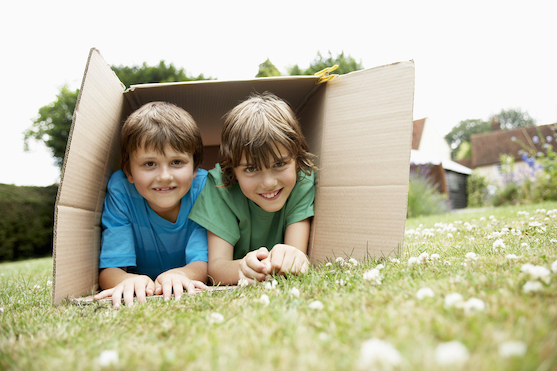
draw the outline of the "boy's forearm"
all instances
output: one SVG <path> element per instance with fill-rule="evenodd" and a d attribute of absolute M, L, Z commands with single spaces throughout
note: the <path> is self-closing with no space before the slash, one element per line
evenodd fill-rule
<path fill-rule="evenodd" d="M 126 279 L 134 275 L 135 274 L 128 273 L 121 268 L 113 267 L 109 268 L 103 268 L 99 274 L 99 287 L 103 290 L 112 288 L 116 286 Z"/>
<path fill-rule="evenodd" d="M 194 261 L 182 267 L 170 270 L 173 272 L 182 274 L 192 280 L 195 280 L 203 282 L 207 282 L 207 272 L 208 274 L 207 267 L 207 262 L 201 261 Z"/>
<path fill-rule="evenodd" d="M 231 260 L 219 259 L 210 262 L 208 271 L 210 282 L 215 285 L 234 285 L 238 283 L 239 277 L 240 260 Z"/>

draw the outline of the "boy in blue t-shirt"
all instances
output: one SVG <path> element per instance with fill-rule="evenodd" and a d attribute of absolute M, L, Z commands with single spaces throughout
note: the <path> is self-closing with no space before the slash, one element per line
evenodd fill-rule
<path fill-rule="evenodd" d="M 144 105 L 130 115 L 123 125 L 121 135 L 122 169 L 114 173 L 109 180 L 102 218 L 102 232 L 100 262 L 99 285 L 103 291 L 93 297 L 97 300 L 112 296 L 113 307 L 118 310 L 122 297 L 126 305 L 132 305 L 134 293 L 139 302 L 145 302 L 146 296 L 162 294 L 165 300 L 169 299 L 173 291 L 176 300 L 180 299 L 185 289 L 191 294 L 197 289 L 206 289 L 208 251 L 206 230 L 188 218 L 191 208 L 206 182 L 207 172 L 199 168 L 203 155 L 203 145 L 199 130 L 191 115 L 181 108 L 166 102 L 152 102 Z"/>

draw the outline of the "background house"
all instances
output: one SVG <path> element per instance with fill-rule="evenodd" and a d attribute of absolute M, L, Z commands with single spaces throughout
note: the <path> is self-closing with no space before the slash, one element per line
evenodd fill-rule
<path fill-rule="evenodd" d="M 412 166 L 432 164 L 429 175 L 437 187 L 440 192 L 448 195 L 449 202 L 452 209 L 467 207 L 466 181 L 468 176 L 472 173 L 471 169 L 451 160 L 450 153 L 450 147 L 442 135 L 440 135 L 435 126 L 428 118 L 413 121 L 413 132 L 411 158 L 411 162 Z"/>
<path fill-rule="evenodd" d="M 535 149 L 536 152 L 542 152 L 544 144 L 548 142 L 554 143 L 555 125 L 532 126 L 508 130 L 501 130 L 497 122 L 492 122 L 492 132 L 471 135 L 471 148 L 472 157 L 463 161 L 459 161 L 460 164 L 465 165 L 477 171 L 495 184 L 504 184 L 505 178 L 501 171 L 501 167 L 500 156 L 504 154 L 513 157 L 515 161 L 513 177 L 516 180 L 522 179 L 533 174 L 533 169 L 528 162 L 523 161 L 523 152 L 524 148 L 519 144 L 522 143 L 529 148 Z"/>

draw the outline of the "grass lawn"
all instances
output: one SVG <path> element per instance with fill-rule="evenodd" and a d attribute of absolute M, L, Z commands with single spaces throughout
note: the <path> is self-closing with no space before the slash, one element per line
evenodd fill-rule
<path fill-rule="evenodd" d="M 67 304 L 55 307 L 51 305 L 52 258 L 0 264 L 0 370 L 359 370 L 386 369 L 405 370 L 557 370 L 557 262 L 557 202 L 534 205 L 477 210 L 407 220 L 404 255 L 354 263 L 346 259 L 312 270 L 304 277 L 276 278 L 277 283 L 228 291 L 185 296 L 178 302 L 156 300 L 115 311 L 106 303 L 83 305 Z"/>

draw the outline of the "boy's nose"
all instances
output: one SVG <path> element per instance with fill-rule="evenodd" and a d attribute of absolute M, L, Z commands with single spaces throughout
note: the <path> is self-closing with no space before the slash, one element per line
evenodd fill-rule
<path fill-rule="evenodd" d="M 172 175 L 168 168 L 164 166 L 162 167 L 161 168 L 158 176 L 158 180 L 161 181 L 167 181 L 172 179 Z"/>
<path fill-rule="evenodd" d="M 271 171 L 263 171 L 263 173 L 262 184 L 266 190 L 273 190 L 277 183 L 277 179 L 276 178 L 272 173 Z"/>

